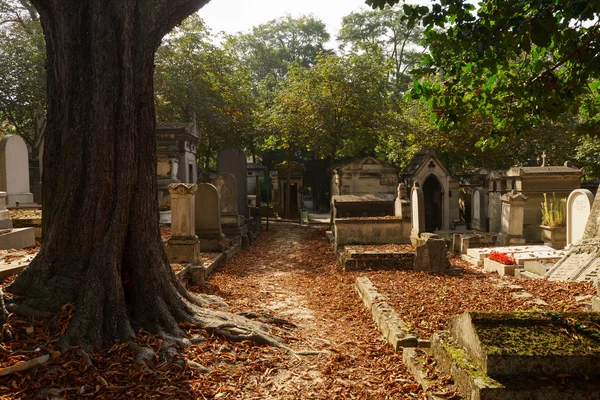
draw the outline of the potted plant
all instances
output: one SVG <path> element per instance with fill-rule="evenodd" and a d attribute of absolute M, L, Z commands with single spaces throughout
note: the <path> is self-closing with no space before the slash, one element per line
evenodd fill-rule
<path fill-rule="evenodd" d="M 552 198 L 549 200 L 545 192 L 544 194 L 544 200 L 541 204 L 542 219 L 542 223 L 540 226 L 542 239 L 545 244 L 555 249 L 563 249 L 566 245 L 566 199 L 564 198 L 557 199 L 554 193 Z"/>
<path fill-rule="evenodd" d="M 500 276 L 509 275 L 514 275 L 517 264 L 513 254 L 509 253 L 502 252 L 496 251 L 492 251 L 484 261 L 484 269 L 491 272 L 496 271 Z"/>
<path fill-rule="evenodd" d="M 169 224 L 171 223 L 171 205 L 170 200 L 169 202 L 159 203 L 159 211 L 160 217 L 159 221 L 160 223 Z"/>

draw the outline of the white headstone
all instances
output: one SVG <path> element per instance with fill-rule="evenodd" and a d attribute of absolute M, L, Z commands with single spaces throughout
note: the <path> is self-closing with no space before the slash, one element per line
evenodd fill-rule
<path fill-rule="evenodd" d="M 567 247 L 578 242 L 583 236 L 584 230 L 590 215 L 592 205 L 594 200 L 594 196 L 589 190 L 583 189 L 577 189 L 570 193 L 567 202 L 567 236 L 566 243 Z"/>
<path fill-rule="evenodd" d="M 33 202 L 33 196 L 30 191 L 28 151 L 25 142 L 20 136 L 14 135 L 8 135 L 3 137 L 0 143 L 0 191 L 7 192 L 7 205 L 13 205 L 17 202 L 24 204 Z"/>
<path fill-rule="evenodd" d="M 413 190 L 411 194 L 412 216 L 412 228 L 414 231 L 421 232 L 419 213 L 420 212 L 419 207 L 418 194 L 416 190 Z"/>

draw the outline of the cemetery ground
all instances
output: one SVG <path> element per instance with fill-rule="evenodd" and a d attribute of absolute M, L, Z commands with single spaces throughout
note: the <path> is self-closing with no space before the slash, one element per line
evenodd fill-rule
<path fill-rule="evenodd" d="M 446 328 L 449 318 L 468 310 L 490 311 L 541 310 L 570 311 L 589 309 L 588 303 L 595 292 L 591 284 L 585 283 L 526 280 L 484 272 L 450 255 L 456 274 L 446 275 L 407 271 L 366 271 L 342 272 L 326 238 L 324 227 L 304 227 L 288 223 L 271 224 L 269 233 L 263 231 L 251 249 L 241 252 L 209 276 L 207 288 L 191 287 L 192 291 L 220 295 L 229 305 L 229 311 L 243 313 L 270 323 L 297 354 L 282 349 L 245 342 L 233 343 L 216 336 L 210 336 L 175 355 L 185 363 L 170 363 L 159 360 L 144 364 L 135 364 L 135 353 L 124 343 L 89 354 L 77 348 L 61 353 L 58 344 L 59 335 L 66 330 L 76 305 L 66 305 L 60 314 L 49 324 L 11 317 L 1 331 L 3 340 L 0 353 L 0 396 L 7 399 L 28 398 L 120 398 L 323 399 L 334 398 L 361 399 L 422 398 L 424 394 L 403 363 L 401 353 L 396 353 L 377 330 L 370 313 L 363 305 L 354 288 L 356 277 L 367 276 L 420 339 L 429 339 L 433 332 Z M 2 375 L 4 368 L 47 355 L 49 360 L 38 368 Z M 134 341 L 158 350 L 163 344 L 157 337 L 146 332 L 139 332 Z M 444 398 L 453 398 L 456 394 L 445 376 L 440 376 L 437 394 Z M 1 251 L 0 259 L 32 257 L 37 249 L 31 248 L 20 252 Z M 203 332 L 200 328 L 188 325 L 184 329 L 191 333 Z M 4 278 L 4 285 L 13 278 Z"/>

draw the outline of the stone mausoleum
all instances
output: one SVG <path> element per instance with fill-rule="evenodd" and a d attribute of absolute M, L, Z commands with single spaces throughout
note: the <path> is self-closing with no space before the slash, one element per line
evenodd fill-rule
<path fill-rule="evenodd" d="M 159 191 L 159 202 L 165 202 L 169 201 L 170 197 L 168 189 L 169 184 L 176 183 L 186 183 L 193 184 L 197 183 L 197 175 L 196 152 L 197 144 L 201 137 L 194 122 L 188 122 L 184 123 L 168 123 L 159 125 L 156 129 L 157 151 L 157 179 Z"/>
<path fill-rule="evenodd" d="M 437 230 L 450 230 L 454 221 L 458 221 L 460 217 L 459 208 L 459 180 L 450 175 L 444 164 L 440 160 L 435 149 L 431 148 L 417 152 L 413 158 L 400 175 L 400 180 L 409 188 L 414 187 L 416 182 L 423 192 L 423 197 L 425 232 L 433 232 Z"/>

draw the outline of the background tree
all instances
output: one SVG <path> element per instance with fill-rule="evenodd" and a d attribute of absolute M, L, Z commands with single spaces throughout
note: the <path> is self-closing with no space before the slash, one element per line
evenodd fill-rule
<path fill-rule="evenodd" d="M 29 147 L 31 160 L 37 158 L 38 150 L 45 126 L 46 92 L 44 64 L 45 54 L 43 33 L 36 11 L 28 1 L 24 0 L 20 2 L 1 1 L 0 4 L 0 75 L 0 133 L 16 134 L 22 137 Z"/>
<path fill-rule="evenodd" d="M 324 23 L 313 15 L 307 15 L 295 18 L 287 16 L 253 27 L 252 32 L 230 37 L 229 45 L 234 47 L 237 51 L 240 59 L 253 71 L 255 81 L 260 82 L 270 75 L 278 79 L 285 77 L 290 63 L 297 63 L 305 67 L 310 67 L 319 53 L 325 50 L 324 45 L 331 38 Z"/>
<path fill-rule="evenodd" d="M 398 97 L 405 92 L 413 79 L 410 72 L 418 66 L 424 48 L 420 46 L 423 39 L 423 29 L 414 24 L 410 25 L 399 6 L 387 6 L 380 10 L 365 10 L 351 13 L 342 19 L 342 25 L 337 38 L 341 49 L 348 49 L 359 50 L 362 43 L 373 43 L 383 50 L 383 54 L 393 63 L 393 69 L 389 75 L 389 79 L 394 88 L 394 93 Z"/>
<path fill-rule="evenodd" d="M 195 121 L 203 136 L 198 145 L 198 159 L 205 172 L 216 165 L 216 157 L 221 149 L 228 146 L 250 147 L 252 142 L 253 118 L 255 99 L 251 94 L 250 71 L 238 62 L 231 50 L 214 44 L 215 39 L 196 13 L 187 19 L 164 40 L 156 55 L 155 91 L 158 122 Z"/>

